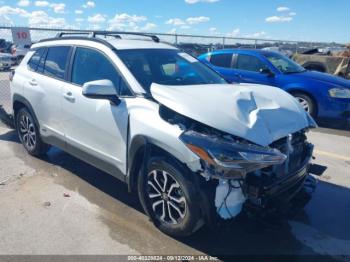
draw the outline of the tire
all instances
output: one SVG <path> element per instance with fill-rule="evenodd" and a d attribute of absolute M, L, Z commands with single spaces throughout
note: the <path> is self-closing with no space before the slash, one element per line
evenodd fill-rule
<path fill-rule="evenodd" d="M 22 144 L 29 154 L 35 156 L 39 156 L 45 154 L 49 150 L 50 146 L 44 143 L 41 139 L 39 130 L 38 126 L 33 117 L 30 113 L 26 108 L 21 108 L 16 115 L 16 127 L 19 138 Z"/>
<path fill-rule="evenodd" d="M 316 117 L 317 113 L 316 106 L 312 98 L 305 94 L 301 93 L 293 93 L 292 95 L 294 96 L 305 110 L 306 111 L 313 117 Z"/>
<path fill-rule="evenodd" d="M 194 184 L 186 177 L 186 173 L 182 168 L 169 158 L 161 157 L 150 158 L 147 166 L 147 170 L 146 174 L 140 174 L 138 178 L 138 193 L 140 201 L 146 213 L 151 219 L 156 227 L 164 233 L 174 237 L 185 237 L 191 235 L 203 225 L 200 213 L 199 203 Z"/>

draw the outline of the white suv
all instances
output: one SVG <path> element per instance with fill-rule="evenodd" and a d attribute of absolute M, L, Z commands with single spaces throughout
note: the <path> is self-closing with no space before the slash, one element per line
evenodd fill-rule
<path fill-rule="evenodd" d="M 125 182 L 131 192 L 137 192 L 145 211 L 160 230 L 174 236 L 188 236 L 205 224 L 215 224 L 248 212 L 259 215 L 274 209 L 286 209 L 302 196 L 309 196 L 315 185 L 309 175 L 308 168 L 313 148 L 306 140 L 305 132 L 311 127 L 315 127 L 315 123 L 293 97 L 280 89 L 268 86 L 245 84 L 227 84 L 221 76 L 191 56 L 169 45 L 160 43 L 156 36 L 151 36 L 151 41 L 121 39 L 120 34 L 109 34 L 110 40 L 99 38 L 95 31 L 87 36 L 69 36 L 64 34 L 34 44 L 15 72 L 11 84 L 14 120 L 20 139 L 28 153 L 36 156 L 48 152 L 49 145 L 53 145 L 99 168 Z"/>

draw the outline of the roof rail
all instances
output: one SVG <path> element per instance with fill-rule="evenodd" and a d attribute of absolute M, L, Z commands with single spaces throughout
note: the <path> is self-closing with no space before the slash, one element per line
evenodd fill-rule
<path fill-rule="evenodd" d="M 56 35 L 56 38 L 61 38 L 65 36 L 86 35 L 87 37 L 96 38 L 96 36 L 112 36 L 118 39 L 119 39 L 123 38 L 119 35 L 133 35 L 147 37 L 151 38 L 154 42 L 158 43 L 161 41 L 160 40 L 156 35 L 152 35 L 143 33 L 131 32 L 115 32 L 97 31 L 88 31 L 84 32 L 61 32 Z"/>
<path fill-rule="evenodd" d="M 56 38 L 60 38 L 64 36 L 75 36 L 80 35 L 78 36 L 85 35 L 90 36 L 91 34 L 91 32 L 60 32 L 56 34 Z"/>

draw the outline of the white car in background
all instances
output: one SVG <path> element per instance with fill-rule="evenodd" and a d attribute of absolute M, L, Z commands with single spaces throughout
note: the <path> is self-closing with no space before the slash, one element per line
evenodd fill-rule
<path fill-rule="evenodd" d="M 14 64 L 13 55 L 6 53 L 0 53 L 0 71 L 6 71 L 10 69 Z"/>
<path fill-rule="evenodd" d="M 12 49 L 11 52 L 14 57 L 16 57 L 16 63 L 19 64 L 28 52 L 30 49 L 31 45 L 13 45 L 11 49 Z"/>

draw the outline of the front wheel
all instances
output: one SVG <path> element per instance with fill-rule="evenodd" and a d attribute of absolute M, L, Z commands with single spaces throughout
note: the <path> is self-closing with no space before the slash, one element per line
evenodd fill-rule
<path fill-rule="evenodd" d="M 187 178 L 182 169 L 176 163 L 168 158 L 153 158 L 149 161 L 146 174 L 140 174 L 138 181 L 138 191 L 141 204 L 156 226 L 163 232 L 169 235 L 177 237 L 189 236 L 193 233 L 202 225 L 201 221 L 199 203 L 194 184 Z"/>
<path fill-rule="evenodd" d="M 301 93 L 296 93 L 292 94 L 297 100 L 306 112 L 308 112 L 312 117 L 316 117 L 316 107 L 314 102 L 312 98 L 305 94 Z"/>

